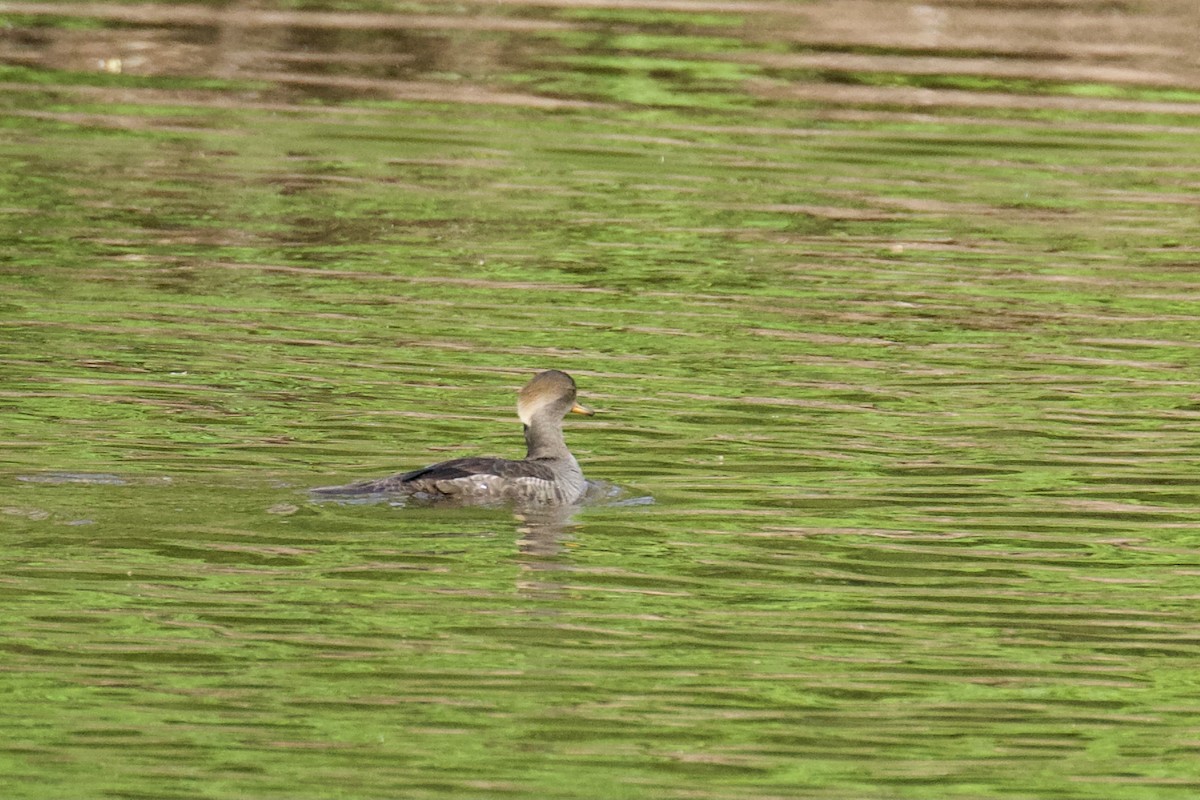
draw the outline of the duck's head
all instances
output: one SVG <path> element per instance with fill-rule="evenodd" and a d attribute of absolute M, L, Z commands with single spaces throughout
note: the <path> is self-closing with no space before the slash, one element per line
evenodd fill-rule
<path fill-rule="evenodd" d="M 572 378 L 565 373 L 557 370 L 548 370 L 535 375 L 519 392 L 517 406 L 518 415 L 524 425 L 529 426 L 534 417 L 548 414 L 551 419 L 559 420 L 569 413 L 592 415 L 594 412 L 576 402 L 576 386 Z"/>

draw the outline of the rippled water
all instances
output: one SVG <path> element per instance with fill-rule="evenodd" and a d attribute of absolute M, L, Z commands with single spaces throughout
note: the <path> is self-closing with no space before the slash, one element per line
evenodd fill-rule
<path fill-rule="evenodd" d="M 0 4 L 0 281 L 0 696 L 0 770 L 7 797 L 1192 798 L 1200 791 L 1200 611 L 1197 190 L 1200 186 L 1200 75 L 1194 3 L 904 4 L 869 2 L 504 2 L 480 4 Z M 471 454 L 520 455 L 514 389 L 544 367 L 571 371 L 596 418 L 567 420 L 567 437 L 589 477 L 624 488 L 626 503 L 596 503 L 571 516 L 311 502 L 305 490 Z"/>

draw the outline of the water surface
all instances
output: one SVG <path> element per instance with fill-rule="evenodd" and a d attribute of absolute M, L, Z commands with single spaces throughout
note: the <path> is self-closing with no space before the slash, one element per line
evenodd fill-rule
<path fill-rule="evenodd" d="M 1079 798 L 1191 798 L 1200 790 L 1197 690 L 1200 494 L 1196 193 L 1200 183 L 1200 74 L 1192 3 L 1056 5 L 639 1 L 635 3 L 340 4 L 0 3 L 0 210 L 0 476 L 1 770 L 8 797 Z M 521 455 L 513 393 L 535 370 L 568 370 L 597 417 L 568 420 L 567 437 L 587 474 L 654 503 L 591 505 L 570 518 L 311 502 L 305 490 L 472 454 Z"/>

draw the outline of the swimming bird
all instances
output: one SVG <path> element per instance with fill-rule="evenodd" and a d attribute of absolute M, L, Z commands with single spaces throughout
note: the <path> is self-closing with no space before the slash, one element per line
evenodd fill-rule
<path fill-rule="evenodd" d="M 405 473 L 345 485 L 312 489 L 314 493 L 330 496 L 385 494 L 404 496 L 423 503 L 447 502 L 460 505 L 489 505 L 505 503 L 524 505 L 567 505 L 579 502 L 589 488 L 578 462 L 566 446 L 562 429 L 563 420 L 568 413 L 591 415 L 595 412 L 576 402 L 577 389 L 574 380 L 563 371 L 549 370 L 536 374 L 518 393 L 517 414 L 524 426 L 527 454 L 523 460 L 512 460 L 495 457 L 472 457 L 450 460 Z"/>

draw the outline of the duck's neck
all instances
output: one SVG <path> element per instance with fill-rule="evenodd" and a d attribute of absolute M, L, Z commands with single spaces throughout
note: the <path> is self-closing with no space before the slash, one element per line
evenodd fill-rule
<path fill-rule="evenodd" d="M 525 437 L 527 445 L 527 459 L 541 459 L 570 457 L 570 453 L 565 443 L 562 428 L 562 422 L 561 418 L 552 419 L 546 416 L 539 415 L 534 417 L 525 428 Z"/>

